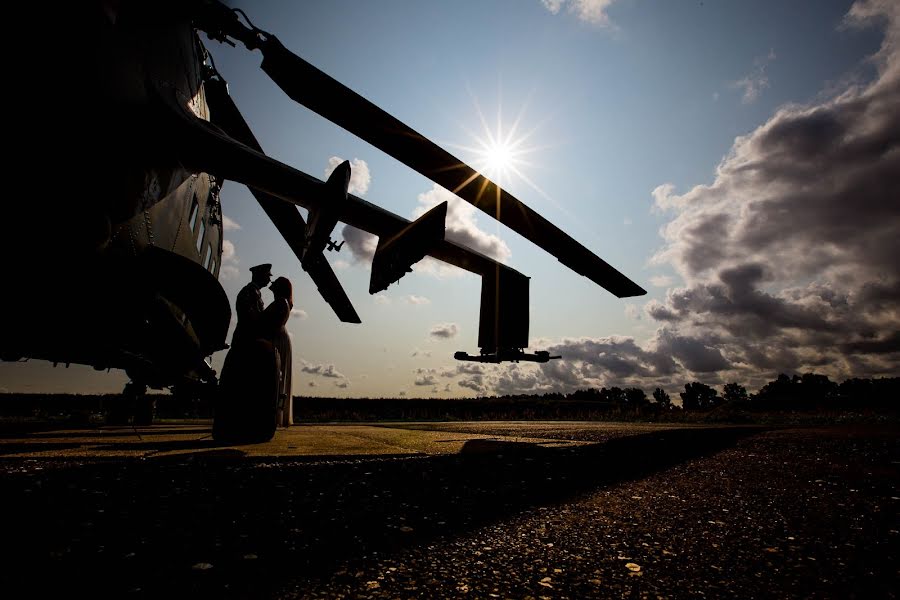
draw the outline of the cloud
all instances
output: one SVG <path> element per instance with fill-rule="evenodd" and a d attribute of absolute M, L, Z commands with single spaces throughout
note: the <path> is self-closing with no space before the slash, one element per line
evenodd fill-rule
<path fill-rule="evenodd" d="M 238 268 L 239 262 L 234 244 L 229 240 L 223 240 L 222 247 L 222 255 L 221 259 L 222 263 L 219 270 L 219 277 L 223 280 L 230 280 L 237 279 L 240 273 Z"/>
<path fill-rule="evenodd" d="M 639 308 L 636 304 L 627 303 L 624 308 L 624 312 L 627 318 L 634 320 L 641 320 L 641 313 Z"/>
<path fill-rule="evenodd" d="M 566 0 L 541 0 L 541 1 L 545 8 L 553 14 L 557 14 L 562 6 Z"/>
<path fill-rule="evenodd" d="M 391 299 L 387 295 L 382 293 L 378 293 L 372 297 L 375 304 L 382 305 L 387 305 L 391 303 Z"/>
<path fill-rule="evenodd" d="M 240 274 L 238 268 L 232 265 L 222 265 L 219 271 L 219 275 L 222 280 L 234 280 L 238 278 Z"/>
<path fill-rule="evenodd" d="M 419 217 L 432 208 L 445 201 L 449 202 L 446 223 L 446 239 L 467 247 L 504 263 L 512 254 L 507 244 L 496 235 L 487 233 L 479 228 L 477 222 L 477 208 L 459 198 L 441 186 L 434 184 L 431 190 L 417 196 L 420 206 L 416 208 L 413 214 L 414 219 Z"/>
<path fill-rule="evenodd" d="M 344 389 L 348 388 L 350 386 L 350 382 L 346 380 L 342 380 L 344 381 L 336 381 L 335 384 L 336 387 Z"/>
<path fill-rule="evenodd" d="M 455 337 L 460 329 L 456 323 L 443 323 L 433 326 L 428 334 L 433 337 L 447 339 Z"/>
<path fill-rule="evenodd" d="M 540 364 L 522 363 L 506 363 L 495 365 L 464 363 L 457 365 L 455 369 L 421 369 L 416 372 L 423 378 L 433 374 L 443 377 L 460 377 L 455 383 L 458 387 L 468 389 L 481 396 L 500 395 L 542 394 L 552 392 L 569 392 L 579 389 L 617 386 L 622 387 L 638 386 L 650 389 L 657 386 L 671 389 L 698 379 L 712 383 L 723 381 L 734 372 L 734 365 L 720 353 L 711 339 L 687 335 L 662 327 L 653 338 L 642 345 L 630 337 L 619 336 L 550 340 L 543 340 L 551 354 L 562 355 L 562 359 Z"/>
<path fill-rule="evenodd" d="M 345 375 L 337 371 L 335 366 L 332 364 L 322 365 L 324 364 L 313 364 L 301 359 L 301 371 L 307 373 L 328 378 L 337 378 L 346 379 Z"/>
<path fill-rule="evenodd" d="M 404 299 L 408 304 L 419 305 L 426 305 L 431 303 L 430 299 L 421 296 L 413 295 L 407 295 Z"/>
<path fill-rule="evenodd" d="M 237 222 L 229 217 L 223 215 L 223 230 L 228 231 L 241 230 L 241 225 Z"/>
<path fill-rule="evenodd" d="M 411 357 L 421 356 L 426 357 L 431 357 L 431 351 L 424 351 L 417 348 L 416 348 L 411 352 Z"/>
<path fill-rule="evenodd" d="M 340 259 L 336 260 L 332 263 L 332 264 L 334 268 L 340 270 L 344 270 L 350 267 L 350 263 L 344 260 Z"/>
<path fill-rule="evenodd" d="M 658 287 L 666 288 L 670 286 L 674 283 L 674 278 L 670 276 L 654 276 L 650 278 L 650 282 L 653 286 Z"/>
<path fill-rule="evenodd" d="M 896 350 L 895 335 L 900 329 L 900 275 L 895 258 L 900 255 L 900 100 L 900 3 L 871 1 L 854 3 L 845 22 L 857 26 L 877 20 L 886 25 L 885 38 L 874 60 L 879 74 L 868 85 L 854 83 L 813 104 L 784 106 L 756 130 L 738 138 L 718 167 L 714 181 L 678 195 L 672 185 L 659 186 L 653 193 L 657 210 L 674 212 L 674 218 L 660 230 L 666 243 L 652 261 L 673 266 L 686 285 L 668 290 L 664 302 L 650 301 L 644 308 L 668 332 L 657 337 L 685 367 L 698 372 L 734 370 L 751 374 L 760 370 L 816 370 L 836 377 L 892 375 L 900 371 L 900 351 Z"/>
<path fill-rule="evenodd" d="M 457 382 L 457 384 L 461 387 L 473 390 L 480 395 L 485 395 L 487 390 L 481 381 L 477 378 L 471 378 L 469 379 L 464 379 Z"/>
<path fill-rule="evenodd" d="M 238 261 L 236 256 L 236 252 L 234 244 L 228 240 L 224 240 L 223 245 L 222 258 L 223 262 L 229 261 L 237 263 Z"/>
<path fill-rule="evenodd" d="M 307 384 L 310 387 L 317 387 L 317 383 L 313 380 L 309 380 Z"/>
<path fill-rule="evenodd" d="M 753 69 L 749 74 L 738 80 L 731 83 L 730 87 L 734 89 L 738 89 L 743 91 L 742 98 L 742 103 L 747 104 L 752 103 L 759 98 L 763 90 L 769 87 L 769 81 L 766 72 L 767 65 L 776 58 L 775 51 L 771 48 L 768 54 L 755 59 Z"/>
<path fill-rule="evenodd" d="M 593 24 L 603 26 L 612 26 L 606 11 L 613 4 L 615 0 L 541 0 L 541 2 L 546 9 L 554 15 L 558 14 L 563 6 L 568 2 L 568 12 L 572 13 L 580 20 Z"/>
<path fill-rule="evenodd" d="M 355 158 L 350 161 L 351 167 L 351 175 L 348 190 L 349 194 L 364 195 L 368 190 L 371 180 L 370 172 L 367 163 L 363 160 Z M 324 175 L 326 179 L 330 176 L 337 166 L 344 162 L 344 159 L 333 155 L 329 160 L 327 166 L 324 171 Z"/>
<path fill-rule="evenodd" d="M 412 218 L 416 219 L 435 206 L 445 201 L 449 202 L 446 223 L 446 238 L 504 263 L 512 255 L 507 244 L 496 235 L 487 233 L 479 228 L 477 221 L 476 208 L 435 183 L 430 191 L 418 195 L 419 206 L 413 211 Z M 354 262 L 366 264 L 370 263 L 377 248 L 378 240 L 375 236 L 346 224 L 342 230 L 342 235 L 351 252 Z M 418 265 L 418 270 L 435 273 L 440 276 L 451 273 L 456 273 L 458 269 L 437 267 L 427 258 Z"/>
<path fill-rule="evenodd" d="M 354 263 L 370 264 L 374 256 L 378 242 L 378 237 L 372 234 L 356 228 L 349 225 L 345 225 L 342 230 L 342 236 L 351 252 Z"/>
<path fill-rule="evenodd" d="M 290 312 L 290 317 L 298 319 L 303 320 L 307 319 L 308 314 L 305 310 L 297 308 L 292 308 Z"/>
<path fill-rule="evenodd" d="M 417 377 L 414 381 L 414 385 L 419 386 L 432 386 L 436 385 L 437 381 L 434 375 L 429 374 L 427 375 L 421 375 Z"/>

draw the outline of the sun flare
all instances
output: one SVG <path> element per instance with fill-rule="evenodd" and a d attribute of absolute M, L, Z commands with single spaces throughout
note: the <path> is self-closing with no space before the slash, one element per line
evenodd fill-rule
<path fill-rule="evenodd" d="M 504 187 L 518 177 L 535 188 L 522 171 L 526 168 L 533 166 L 525 160 L 526 156 L 537 149 L 527 144 L 531 132 L 523 134 L 519 132 L 519 119 L 505 132 L 500 117 L 495 127 L 490 127 L 479 109 L 478 113 L 482 127 L 482 134 L 470 133 L 475 146 L 458 146 L 451 144 L 457 148 L 465 151 L 469 154 L 472 166 L 480 173 L 499 185 Z"/>
<path fill-rule="evenodd" d="M 489 124 L 476 99 L 472 96 L 477 116 L 481 125 L 480 133 L 463 126 L 472 141 L 470 145 L 446 144 L 464 152 L 465 161 L 479 173 L 497 185 L 497 192 L 517 182 L 523 183 L 549 201 L 555 203 L 525 172 L 539 167 L 533 160 L 535 153 L 547 148 L 536 146 L 534 138 L 539 126 L 527 130 L 522 127 L 525 115 L 524 105 L 511 124 L 504 121 L 502 107 L 498 106 L 495 125 Z M 473 175 L 461 185 L 466 185 L 475 177 Z"/>
<path fill-rule="evenodd" d="M 488 176 L 491 177 L 491 173 L 505 175 L 514 165 L 515 159 L 513 149 L 505 143 L 504 142 L 494 143 L 484 148 L 482 156 Z"/>

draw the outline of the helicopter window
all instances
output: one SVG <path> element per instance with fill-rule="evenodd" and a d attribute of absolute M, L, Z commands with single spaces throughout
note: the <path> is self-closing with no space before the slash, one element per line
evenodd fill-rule
<path fill-rule="evenodd" d="M 193 197 L 191 210 L 189 220 L 191 230 L 194 231 L 196 226 L 197 219 L 199 212 L 199 207 L 198 200 L 195 194 Z"/>
<path fill-rule="evenodd" d="M 200 226 L 197 241 L 197 251 L 202 254 L 206 226 L 204 221 L 200 220 Z"/>
<path fill-rule="evenodd" d="M 210 264 L 209 271 L 214 275 L 216 275 L 216 261 L 217 260 L 213 259 Z"/>
<path fill-rule="evenodd" d="M 204 265 L 203 263 L 204 268 L 208 270 L 209 268 L 212 257 L 212 247 L 210 244 L 208 247 L 208 252 L 206 252 L 206 256 L 204 260 Z"/>

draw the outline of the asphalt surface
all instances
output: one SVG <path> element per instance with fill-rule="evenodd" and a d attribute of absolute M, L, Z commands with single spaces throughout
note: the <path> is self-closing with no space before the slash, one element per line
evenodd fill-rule
<path fill-rule="evenodd" d="M 692 427 L 594 423 L 446 423 L 301 426 L 278 432 L 272 443 L 246 446 L 216 446 L 206 424 L 57 431 L 23 431 L 0 434 L 0 495 L 4 508 L 0 593 L 8 598 L 83 595 L 90 597 L 405 598 L 592 598 L 596 597 L 893 598 L 900 567 L 900 431 L 894 426 L 838 426 L 823 428 Z"/>

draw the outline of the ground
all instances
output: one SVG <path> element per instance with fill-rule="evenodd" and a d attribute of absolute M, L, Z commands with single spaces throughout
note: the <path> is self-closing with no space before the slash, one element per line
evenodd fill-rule
<path fill-rule="evenodd" d="M 5 507 L 2 582 L 5 597 L 40 597 L 59 592 L 115 597 L 205 596 L 267 598 L 420 598 L 755 597 L 892 598 L 900 564 L 900 490 L 900 431 L 894 425 L 779 428 L 590 423 L 520 423 L 496 422 L 300 426 L 280 431 L 268 445 L 216 446 L 205 423 L 132 428 L 10 431 L 0 436 L 0 493 Z"/>

